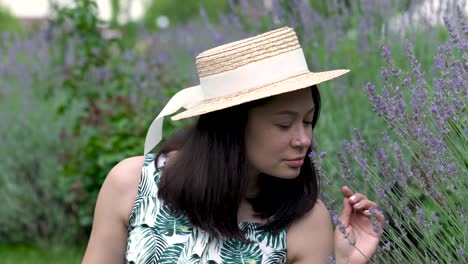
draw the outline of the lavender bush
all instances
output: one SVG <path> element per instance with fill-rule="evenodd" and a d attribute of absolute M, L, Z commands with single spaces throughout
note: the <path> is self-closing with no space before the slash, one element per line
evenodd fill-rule
<path fill-rule="evenodd" d="M 64 191 L 60 175 L 63 175 L 62 154 L 71 150 L 69 142 L 61 141 L 64 131 L 74 126 L 80 114 L 82 107 L 78 101 L 73 102 L 58 115 L 57 110 L 66 96 L 63 92 L 57 91 L 52 98 L 44 99 L 38 91 L 42 91 L 46 85 L 53 85 L 55 79 L 51 77 L 52 67 L 47 55 L 48 44 L 44 34 L 39 34 L 32 38 L 27 40 L 16 38 L 9 34 L 3 34 L 1 43 L 5 44 L 9 43 L 9 47 L 0 49 L 1 62 L 0 67 L 1 82 L 0 87 L 0 155 L 2 156 L 0 164 L 0 198 L 2 202 L 0 209 L 0 245 L 6 242 L 13 243 L 25 242 L 34 243 L 60 241 L 68 234 L 69 223 L 73 220 L 67 215 L 63 195 Z"/>
<path fill-rule="evenodd" d="M 387 227 L 382 235 L 383 241 L 378 253 L 373 260 L 377 263 L 463 263 L 467 246 L 468 224 L 466 213 L 468 178 L 468 155 L 467 124 L 468 86 L 467 57 L 468 47 L 466 18 L 460 7 L 457 7 L 458 20 L 454 21 L 444 18 L 445 27 L 450 37 L 446 43 L 439 46 L 429 75 L 424 71 L 414 52 L 414 48 L 410 40 L 404 43 L 406 60 L 409 70 L 402 70 L 394 60 L 390 47 L 384 45 L 381 50 L 386 63 L 380 72 L 384 83 L 379 90 L 371 81 L 366 85 L 364 90 L 375 113 L 386 121 L 388 129 L 383 131 L 381 139 L 377 141 L 366 140 L 357 129 L 353 140 L 345 141 L 342 152 L 338 156 L 341 167 L 342 183 L 368 194 L 378 201 L 387 218 Z M 325 174 L 327 190 L 335 183 Z M 335 201 L 324 195 L 323 197 L 333 206 Z"/>

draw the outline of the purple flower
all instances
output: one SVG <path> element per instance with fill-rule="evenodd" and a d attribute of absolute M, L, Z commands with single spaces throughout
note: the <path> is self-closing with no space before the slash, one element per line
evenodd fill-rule
<path fill-rule="evenodd" d="M 383 131 L 382 134 L 383 134 L 382 138 L 384 142 L 388 143 L 390 141 L 390 137 L 389 137 L 387 132 L 385 131 Z"/>
<path fill-rule="evenodd" d="M 352 173 L 350 169 L 348 160 L 347 159 L 344 155 L 343 153 L 337 153 L 338 157 L 341 167 L 341 169 L 342 177 L 345 182 L 349 182 L 350 178 L 351 180 Z"/>
<path fill-rule="evenodd" d="M 415 85 L 412 85 L 411 88 L 412 95 L 410 101 L 413 108 L 413 113 L 414 117 L 419 118 L 421 113 L 423 112 L 426 105 L 426 101 L 427 95 L 426 89 L 427 85 L 424 77 L 424 73 L 421 72 L 421 65 L 417 60 L 414 54 L 412 44 L 407 41 L 404 44 L 405 48 L 410 60 L 412 71 L 416 79 Z"/>
<path fill-rule="evenodd" d="M 388 69 L 384 68 L 382 68 L 380 73 L 384 80 L 388 81 L 390 80 L 389 76 L 389 72 Z"/>
<path fill-rule="evenodd" d="M 389 163 L 388 156 L 384 149 L 380 147 L 378 147 L 377 150 L 377 159 L 379 162 L 380 167 L 379 165 L 381 175 L 386 176 L 391 175 L 390 172 L 390 167 Z"/>
<path fill-rule="evenodd" d="M 369 209 L 371 222 L 372 223 L 373 231 L 379 236 L 381 236 L 383 232 L 383 229 L 380 225 L 376 217 L 376 213 L 378 212 L 375 208 L 371 208 Z"/>
<path fill-rule="evenodd" d="M 456 8 L 458 20 L 460 24 L 460 26 L 464 35 L 468 35 L 468 27 L 466 23 L 466 17 L 464 15 L 460 5 L 457 5 Z"/>
<path fill-rule="evenodd" d="M 378 196 L 380 197 L 378 198 L 384 198 L 385 196 L 385 189 L 380 186 L 375 186 L 376 191 Z"/>
<path fill-rule="evenodd" d="M 400 232 L 400 236 L 405 237 L 407 236 L 407 232 L 406 231 L 403 227 L 401 222 L 397 220 L 395 221 L 395 225 L 399 231 Z M 409 215 L 411 215 L 410 213 Z"/>
<path fill-rule="evenodd" d="M 308 155 L 308 157 L 312 159 L 316 158 L 316 153 L 313 149 Z"/>
<path fill-rule="evenodd" d="M 427 221 L 423 211 L 422 210 L 419 206 L 416 209 L 416 216 L 419 223 L 425 228 L 427 228 L 431 226 Z"/>
<path fill-rule="evenodd" d="M 368 83 L 365 88 L 365 92 L 373 108 L 373 111 L 377 113 L 380 116 L 386 117 L 387 115 L 387 111 L 385 102 L 376 93 L 375 85 Z"/>
<path fill-rule="evenodd" d="M 406 160 L 403 155 L 402 151 L 398 144 L 396 144 L 396 143 L 392 145 L 392 148 L 397 158 L 399 167 L 398 165 L 396 169 L 395 170 L 395 177 L 398 183 L 403 189 L 407 189 L 407 185 L 406 181 L 411 179 L 413 176 L 413 174 Z"/>
<path fill-rule="evenodd" d="M 450 36 L 450 41 L 455 44 L 459 42 L 459 37 L 456 31 L 452 26 L 450 22 L 448 21 L 447 17 L 443 17 L 443 20 L 446 28 Z"/>
<path fill-rule="evenodd" d="M 384 58 L 386 63 L 389 65 L 390 69 L 390 71 L 394 77 L 399 77 L 401 73 L 401 71 L 395 67 L 394 63 L 393 62 L 391 51 L 387 46 L 382 46 L 381 50 L 381 54 Z"/>
<path fill-rule="evenodd" d="M 333 224 L 338 227 L 339 230 L 345 239 L 347 239 L 350 244 L 351 245 L 355 245 L 356 242 L 351 240 L 350 238 L 350 234 L 347 232 L 346 228 L 342 222 L 341 221 L 339 215 L 335 212 L 331 211 L 332 219 Z"/>

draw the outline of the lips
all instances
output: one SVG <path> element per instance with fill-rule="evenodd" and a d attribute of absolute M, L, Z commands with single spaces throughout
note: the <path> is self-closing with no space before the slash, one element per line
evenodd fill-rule
<path fill-rule="evenodd" d="M 303 165 L 304 161 L 304 157 L 300 157 L 300 158 L 290 160 L 286 160 L 287 165 L 290 167 L 297 168 L 297 167 L 301 167 Z"/>

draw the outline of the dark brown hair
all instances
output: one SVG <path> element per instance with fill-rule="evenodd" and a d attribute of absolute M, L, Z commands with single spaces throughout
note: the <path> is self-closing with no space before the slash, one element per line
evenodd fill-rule
<path fill-rule="evenodd" d="M 245 149 L 245 129 L 247 122 L 248 111 L 254 107 L 267 103 L 272 98 L 265 98 L 225 109 L 201 115 L 193 125 L 187 129 L 177 133 L 160 147 L 155 158 L 172 150 L 178 150 L 177 159 L 174 164 L 165 168 L 159 186 L 158 197 L 179 213 L 185 214 L 193 224 L 217 236 L 228 238 L 236 238 L 244 241 L 244 236 L 238 226 L 238 208 L 245 195 L 248 182 L 246 178 L 247 164 Z M 269 231 L 276 232 L 287 226 L 310 210 L 314 205 L 318 197 L 318 190 L 319 180 L 313 165 L 307 156 L 298 176 L 293 179 L 283 179 L 263 174 L 259 178 L 259 183 L 260 190 L 256 197 L 248 199 L 257 215 L 269 220 L 259 227 Z M 310 88 L 315 108 L 313 122 L 313 128 L 318 120 L 320 108 L 320 97 L 317 85 Z M 312 150 L 309 146 L 308 153 Z"/>

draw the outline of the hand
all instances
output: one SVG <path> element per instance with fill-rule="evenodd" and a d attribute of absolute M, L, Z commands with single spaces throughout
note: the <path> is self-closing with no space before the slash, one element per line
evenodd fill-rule
<path fill-rule="evenodd" d="M 374 223 L 379 231 L 383 230 L 385 217 L 377 209 L 377 204 L 367 199 L 367 197 L 360 193 L 354 193 L 347 186 L 343 186 L 341 190 L 344 197 L 342 210 L 340 216 L 340 222 L 335 230 L 335 255 L 336 263 L 342 262 L 355 264 L 366 263 L 376 251 L 379 243 L 381 231 L 377 234 L 371 220 L 371 208 L 375 210 L 375 217 L 376 221 Z M 349 237 L 345 239 L 343 232 L 345 230 Z M 355 242 L 354 246 L 350 244 L 350 241 Z M 340 223 L 342 225 L 340 230 Z"/>

